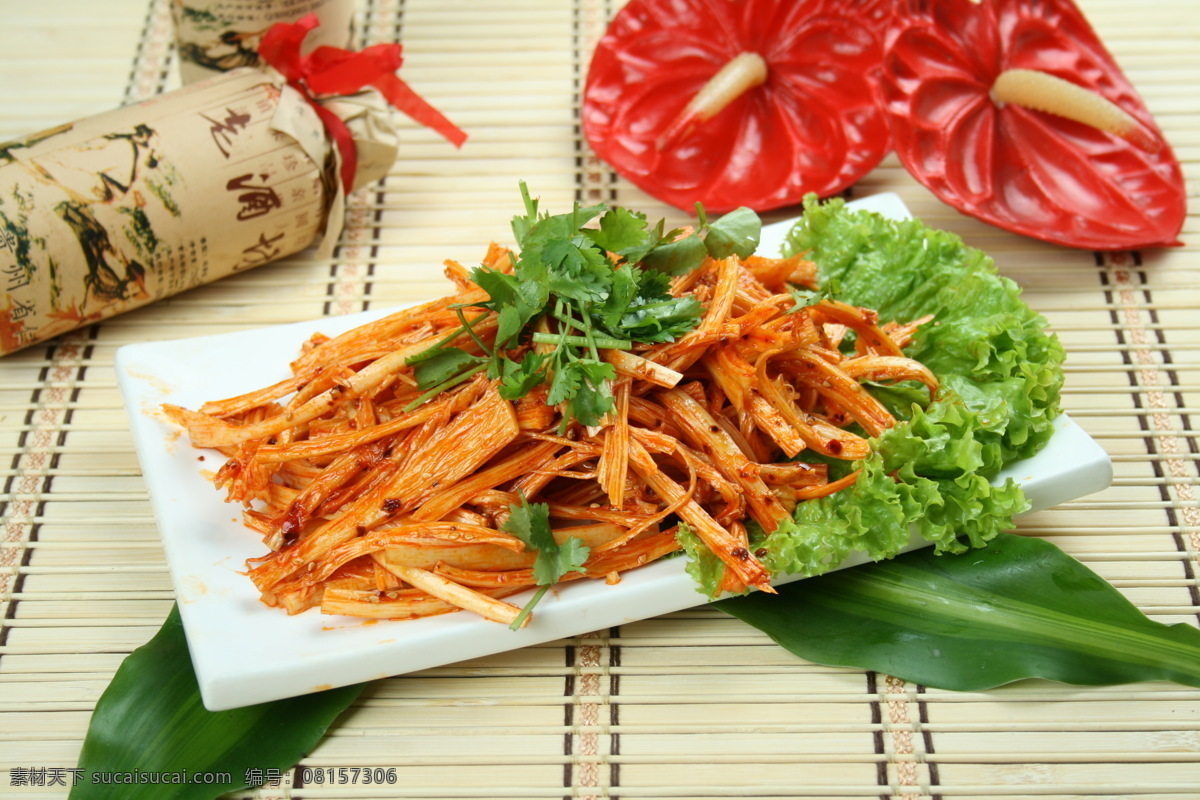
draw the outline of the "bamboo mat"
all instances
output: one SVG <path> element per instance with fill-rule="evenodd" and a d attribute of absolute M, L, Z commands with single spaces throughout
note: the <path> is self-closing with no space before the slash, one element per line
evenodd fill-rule
<path fill-rule="evenodd" d="M 63 787 L 14 786 L 13 771 L 74 767 L 92 707 L 123 657 L 155 632 L 172 604 L 170 584 L 112 369 L 115 348 L 132 342 L 177 338 L 360 311 L 445 294 L 441 260 L 477 263 L 490 239 L 506 241 L 520 178 L 552 209 L 601 198 L 682 220 L 605 169 L 582 145 L 575 116 L 589 53 L 613 8 L 603 0 L 361 0 L 358 30 L 363 42 L 404 41 L 404 77 L 472 135 L 461 152 L 405 120 L 400 160 L 385 181 L 352 197 L 349 226 L 333 259 L 290 258 L 0 360 L 0 797 L 66 797 Z M 1200 798 L 1200 691 L 1167 683 L 1080 689 L 1035 680 L 979 694 L 936 691 L 877 674 L 805 664 L 739 622 L 703 608 L 375 684 L 304 762 L 277 786 L 236 796 L 268 798 L 844 797 L 855 798 Z M 1069 351 L 1065 407 L 1114 456 L 1116 482 L 1099 494 L 1021 519 L 1020 530 L 1050 539 L 1100 573 L 1155 620 L 1196 625 L 1200 616 L 1200 443 L 1194 425 L 1200 410 L 1200 51 L 1195 0 L 1085 0 L 1080 4 L 1149 104 L 1184 164 L 1193 206 L 1180 249 L 1104 256 L 1042 245 L 959 216 L 910 179 L 892 156 L 853 189 L 853 196 L 896 190 L 918 217 L 989 251 L 1057 330 Z M 0 0 L 0 141 L 79 118 L 177 85 L 166 0 L 59 0 L 49 5 Z M 318 784 L 314 767 L 394 767 L 394 786 Z"/>

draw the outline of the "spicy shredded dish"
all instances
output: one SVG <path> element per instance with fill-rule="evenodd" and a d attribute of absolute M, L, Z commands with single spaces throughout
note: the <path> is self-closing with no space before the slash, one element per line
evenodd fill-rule
<path fill-rule="evenodd" d="M 445 262 L 456 294 L 395 313 L 335 337 L 315 336 L 305 344 L 285 381 L 192 410 L 167 405 L 169 416 L 186 428 L 194 446 L 217 449 L 228 459 L 212 479 L 243 511 L 245 525 L 262 536 L 267 551 L 247 568 L 265 603 L 295 613 L 317 606 L 325 613 L 377 618 L 410 618 L 466 609 L 515 627 L 527 623 L 530 610 L 550 584 L 582 578 L 619 582 L 621 573 L 679 551 L 681 534 L 695 537 L 724 564 L 723 592 L 771 591 L 770 575 L 748 533 L 769 537 L 805 501 L 839 492 L 855 483 L 857 471 L 831 480 L 829 461 L 853 462 L 869 455 L 868 441 L 897 422 L 862 382 L 915 382 L 937 395 L 936 376 L 902 351 L 927 318 L 881 324 L 876 313 L 823 295 L 813 263 L 800 256 L 778 259 L 755 256 L 758 219 L 738 212 L 694 230 L 664 231 L 633 212 L 599 205 L 556 216 L 541 214 L 525 192 L 526 215 L 513 220 L 519 251 L 493 244 L 477 269 Z M 523 610 L 503 598 L 540 586 Z"/>

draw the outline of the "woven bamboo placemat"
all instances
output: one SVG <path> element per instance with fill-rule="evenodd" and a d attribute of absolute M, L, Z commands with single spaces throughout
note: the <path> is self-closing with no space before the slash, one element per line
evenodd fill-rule
<path fill-rule="evenodd" d="M 457 152 L 426 130 L 405 123 L 400 160 L 385 181 L 352 197 L 349 225 L 332 260 L 294 258 L 197 290 L 0 360 L 0 796 L 65 797 L 60 770 L 74 766 L 92 707 L 123 657 L 155 632 L 172 604 L 171 588 L 112 370 L 114 349 L 126 343 L 200 335 L 358 311 L 443 295 L 442 259 L 477 262 L 489 240 L 505 238 L 521 178 L 552 208 L 603 198 L 682 222 L 679 214 L 641 194 L 590 156 L 578 133 L 576 110 L 591 48 L 614 8 L 604 0 L 362 0 L 357 28 L 362 42 L 404 41 L 404 77 L 472 135 Z M 739 622 L 703 608 L 375 684 L 298 769 L 277 785 L 237 796 L 268 798 L 826 797 L 851 798 L 1200 797 L 1200 691 L 1167 683 L 1080 689 L 1035 680 L 983 693 L 938 692 L 884 675 L 804 664 Z M 1194 212 L 1183 232 L 1184 248 L 1104 256 L 1043 245 L 964 218 L 934 199 L 890 157 L 851 193 L 898 192 L 916 215 L 989 251 L 1057 330 L 1069 351 L 1065 407 L 1113 456 L 1117 479 L 1108 491 L 1021 519 L 1020 531 L 1047 537 L 1104 576 L 1155 620 L 1196 625 L 1200 614 L 1200 442 L 1193 424 L 1200 411 L 1200 226 Z M 68 0 L 36 5 L 5 1 L 0 37 L 0 141 L 150 96 L 177 84 L 167 0 Z M 1200 25 L 1191 0 L 1085 0 L 1081 6 L 1149 104 L 1185 166 L 1194 210 L 1200 173 Z M 395 785 L 318 783 L 328 767 L 394 767 Z"/>

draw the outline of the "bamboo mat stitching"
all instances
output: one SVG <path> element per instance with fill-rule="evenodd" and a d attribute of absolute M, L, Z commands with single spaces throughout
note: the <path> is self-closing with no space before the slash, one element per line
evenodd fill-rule
<path fill-rule="evenodd" d="M 57 385 L 33 390 L 26 418 L 26 428 L 20 433 L 17 452 L 12 461 L 13 474 L 6 482 L 4 495 L 14 499 L 0 504 L 0 515 L 5 521 L 4 548 L 0 550 L 0 598 L 5 612 L 0 616 L 6 623 L 15 618 L 18 601 L 10 598 L 22 590 L 23 576 L 17 571 L 18 566 L 27 567 L 31 552 L 30 545 L 38 539 L 38 519 L 42 516 L 46 497 L 52 490 L 53 476 L 49 473 L 56 466 L 57 450 L 65 444 L 66 433 L 60 427 L 70 422 L 72 404 L 77 398 L 77 381 L 82 381 L 89 331 L 75 331 L 46 348 L 50 364 L 41 370 L 40 377 Z M 0 647 L 6 643 L 9 624 L 0 625 Z"/>
<path fill-rule="evenodd" d="M 328 298 L 324 305 L 324 316 L 339 316 L 366 310 L 369 304 L 380 236 L 383 199 L 387 190 L 385 176 L 372 187 L 365 187 L 346 196 L 345 223 L 340 240 L 335 249 L 329 271 Z M 365 7 L 365 24 L 357 31 L 355 49 L 360 50 L 371 44 L 400 41 L 403 13 L 403 0 L 367 0 Z"/>
<path fill-rule="evenodd" d="M 124 104 L 132 104 L 163 92 L 172 74 L 173 67 L 174 45 L 173 27 L 168 0 L 151 0 L 144 23 L 143 30 L 138 42 L 123 99 Z"/>
<path fill-rule="evenodd" d="M 911 688 L 906 681 L 887 675 L 884 681 L 884 693 L 878 701 L 886 708 L 886 720 L 883 725 L 886 749 L 889 757 L 887 778 L 892 785 L 892 797 L 910 797 L 915 790 L 922 796 L 930 795 L 928 771 L 921 774 L 919 762 L 924 760 L 923 739 L 914 736 L 916 726 L 911 715 L 913 705 Z"/>
<path fill-rule="evenodd" d="M 1173 415 L 1187 432 L 1191 432 L 1190 415 L 1170 408 L 1168 397 L 1172 397 L 1178 407 L 1185 407 L 1176 372 L 1168 368 L 1171 357 L 1165 331 L 1159 326 L 1152 332 L 1145 327 L 1145 314 L 1138 301 L 1133 268 L 1141 266 L 1138 253 L 1096 254 L 1102 269 L 1099 274 L 1107 299 L 1116 305 L 1111 312 L 1120 344 L 1130 343 L 1133 349 L 1121 351 L 1122 362 L 1128 365 L 1130 386 L 1143 390 L 1131 393 L 1141 429 L 1146 432 L 1145 444 L 1175 546 L 1183 556 L 1182 567 L 1196 615 L 1200 618 L 1200 588 L 1196 583 L 1200 554 L 1200 514 L 1192 484 L 1196 478 L 1182 457 L 1187 447 L 1179 441 L 1184 437 L 1195 456 L 1195 438 L 1180 434 L 1170 420 Z M 1141 288 L 1142 301 L 1150 310 L 1150 323 L 1157 323 L 1153 310 L 1153 298 L 1149 289 Z M 1141 269 L 1136 269 L 1137 281 L 1144 287 L 1147 280 Z M 1155 359 L 1155 352 L 1160 353 L 1161 363 Z"/>
<path fill-rule="evenodd" d="M 620 763 L 608 757 L 620 751 L 619 734 L 610 731 L 616 722 L 618 685 L 607 667 L 619 659 L 619 646 L 607 641 L 614 636 L 619 636 L 619 627 L 578 637 L 566 644 L 568 665 L 580 667 L 578 674 L 568 674 L 564 683 L 566 702 L 565 714 L 572 730 L 564 742 L 565 754 L 572 758 L 564 767 L 564 788 L 574 789 L 573 795 L 588 800 L 611 796 L 610 792 L 620 785 Z M 606 3 L 596 0 L 576 0 L 572 9 L 572 109 L 579 109 L 582 103 L 584 76 L 596 45 L 606 28 L 611 12 Z M 576 173 L 576 199 L 581 205 L 592 204 L 605 199 L 601 163 L 588 146 L 576 113 L 573 131 Z M 606 762 L 608 766 L 607 776 L 602 769 Z"/>

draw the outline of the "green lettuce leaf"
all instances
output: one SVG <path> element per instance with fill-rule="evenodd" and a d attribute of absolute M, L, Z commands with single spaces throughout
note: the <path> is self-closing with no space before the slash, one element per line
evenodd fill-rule
<path fill-rule="evenodd" d="M 927 228 L 918 221 L 892 221 L 874 213 L 850 211 L 840 199 L 820 205 L 810 196 L 803 216 L 788 236 L 784 254 L 804 253 L 817 264 L 822 286 L 836 286 L 836 299 L 877 310 L 882 321 L 908 322 L 932 314 L 935 320 L 919 329 L 906 353 L 933 369 L 942 386 L 931 404 L 919 389 L 903 384 L 883 390 L 880 398 L 894 410 L 899 423 L 871 441 L 871 456 L 852 465 L 862 473 L 851 489 L 798 505 L 793 519 L 767 537 L 755 532 L 753 543 L 765 566 L 775 574 L 818 575 L 838 566 L 853 551 L 862 551 L 875 561 L 892 558 L 909 543 L 912 529 L 933 544 L 936 553 L 956 553 L 982 546 L 1013 524 L 1013 517 L 1028 507 L 1018 486 L 1010 482 L 996 487 L 990 482 L 1005 464 L 1035 454 L 1052 436 L 1054 418 L 1058 416 L 1064 351 L 1055 337 L 1046 332 L 1046 321 L 1022 302 L 1017 284 L 999 275 L 990 259 L 952 234 Z M 712 597 L 721 577 L 714 570 L 695 568 L 700 590 Z"/>
<path fill-rule="evenodd" d="M 993 472 L 1002 464 L 1033 455 L 1050 439 L 1059 408 L 1064 352 L 1057 338 L 1046 332 L 1046 321 L 1020 300 L 1020 289 L 1013 281 L 998 274 L 992 260 L 951 233 L 927 228 L 920 221 L 894 221 L 870 212 L 848 210 L 840 199 L 819 205 L 811 196 L 806 202 L 804 215 L 787 237 L 786 254 L 804 252 L 818 265 L 821 283 L 837 282 L 839 300 L 875 309 L 883 320 L 911 321 L 932 313 L 935 322 L 921 327 L 907 353 L 928 366 L 965 405 L 980 415 L 980 443 L 998 448 L 985 468 Z"/>
<path fill-rule="evenodd" d="M 698 588 L 710 597 L 716 596 L 725 568 L 723 563 L 686 524 L 681 522 L 677 528 L 676 537 L 687 557 L 685 570 L 695 582 Z"/>

